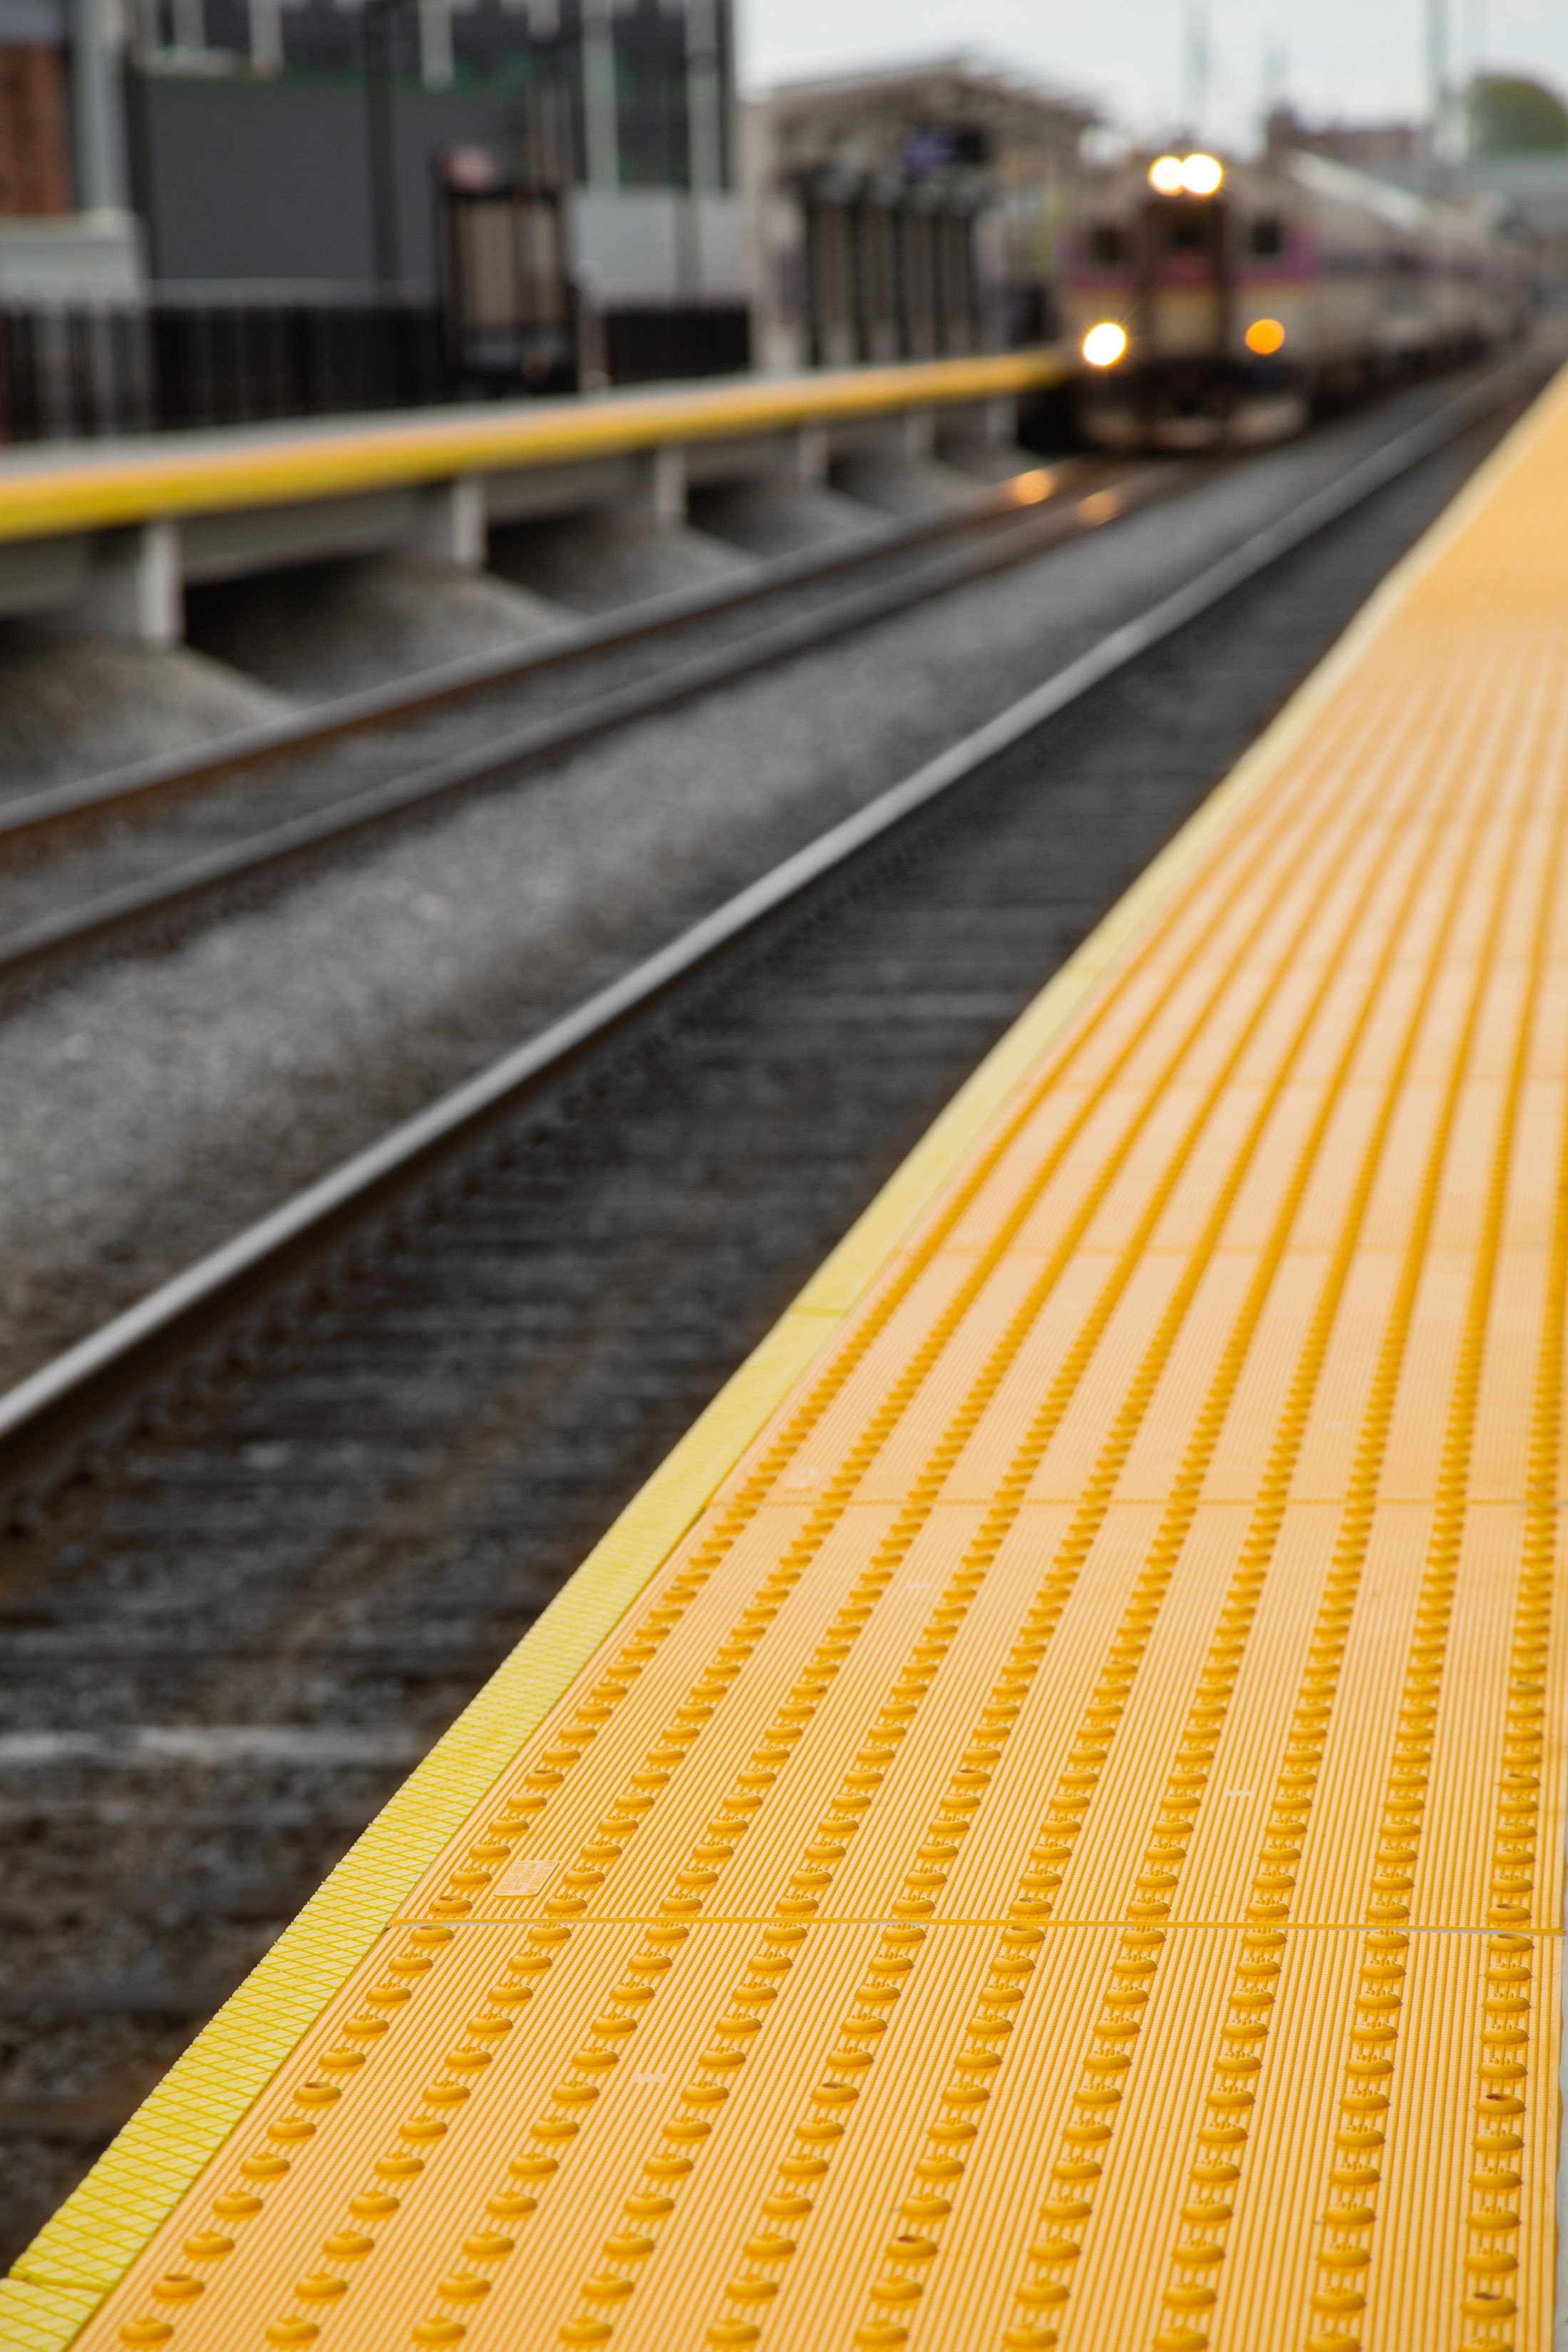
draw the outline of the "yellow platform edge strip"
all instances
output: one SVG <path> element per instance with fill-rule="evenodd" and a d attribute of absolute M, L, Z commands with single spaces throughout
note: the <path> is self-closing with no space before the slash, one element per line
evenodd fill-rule
<path fill-rule="evenodd" d="M 1068 357 L 1055 350 L 728 383 L 721 386 L 561 402 L 476 420 L 471 414 L 418 423 L 368 425 L 360 432 L 237 439 L 236 447 L 157 450 L 122 459 L 0 473 L 0 540 L 47 536 L 175 516 L 362 493 L 493 469 L 511 469 L 624 455 L 680 441 L 731 438 L 937 405 L 1012 396 L 1058 383 L 1070 371 Z"/>
<path fill-rule="evenodd" d="M 1291 752 L 1347 673 L 1369 656 L 1393 616 L 1513 468 L 1523 461 L 1568 394 L 1566 370 L 1378 589 L 1342 638 L 1245 757 L 1056 975 L 981 1065 L 772 1330 L 691 1427 L 505 1662 L 156 2089 L 0 2284 L 0 2345 L 24 2352 L 63 2352 L 228 2138 L 439 1853 L 611 1632 L 717 1490 L 1009 1102 L 1022 1077 L 1057 1041 L 1103 981 L 1174 907 L 1188 880 Z"/>

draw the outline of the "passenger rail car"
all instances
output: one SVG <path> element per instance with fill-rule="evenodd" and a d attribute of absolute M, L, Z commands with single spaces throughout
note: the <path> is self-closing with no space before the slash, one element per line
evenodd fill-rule
<path fill-rule="evenodd" d="M 1526 273 L 1500 215 L 1469 204 L 1426 199 L 1315 155 L 1297 153 L 1227 167 L 1210 155 L 1168 156 L 1110 172 L 1089 190 L 1068 236 L 1063 275 L 1066 322 L 1083 356 L 1079 406 L 1083 431 L 1100 446 L 1195 448 L 1277 438 L 1301 426 L 1317 399 L 1368 388 L 1409 368 L 1460 358 L 1517 334 L 1525 320 Z"/>

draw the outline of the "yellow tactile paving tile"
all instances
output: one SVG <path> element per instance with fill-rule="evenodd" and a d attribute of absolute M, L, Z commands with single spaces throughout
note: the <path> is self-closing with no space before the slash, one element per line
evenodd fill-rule
<path fill-rule="evenodd" d="M 128 2267 L 110 2241 L 134 2192 L 112 2161 L 23 2265 L 6 2341 L 59 2345 L 107 2284 L 81 2342 L 187 2352 L 446 2346 L 968 2352 L 1370 2352 L 1545 2346 L 1552 2325 L 1565 1815 L 1563 1389 L 1568 1224 L 1568 390 L 1559 388 L 1512 439 L 1255 761 L 911 1225 L 889 1223 L 868 1280 L 733 1465 L 450 1837 L 409 1866 L 325 2010 Z"/>

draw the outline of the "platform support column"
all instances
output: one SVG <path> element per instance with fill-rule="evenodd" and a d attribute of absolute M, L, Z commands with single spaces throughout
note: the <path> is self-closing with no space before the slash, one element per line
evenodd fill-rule
<path fill-rule="evenodd" d="M 178 525 L 163 518 L 98 535 L 88 576 L 61 622 L 72 635 L 104 637 L 161 649 L 179 643 L 184 634 L 183 575 Z"/>
<path fill-rule="evenodd" d="M 935 445 L 935 412 L 929 408 L 912 408 L 905 412 L 901 421 L 902 454 L 908 461 L 917 461 L 931 457 Z"/>
<path fill-rule="evenodd" d="M 486 508 L 483 480 L 478 476 L 466 476 L 422 488 L 416 495 L 416 513 L 406 543 L 408 553 L 421 560 L 468 572 L 484 566 L 488 549 Z"/>
<path fill-rule="evenodd" d="M 1017 401 L 1009 394 L 953 406 L 943 414 L 935 437 L 938 451 L 973 451 L 1006 449 L 1016 445 L 1017 435 Z"/>
<path fill-rule="evenodd" d="M 660 446 L 649 452 L 645 461 L 646 499 L 655 520 L 661 525 L 677 526 L 686 521 L 688 507 L 688 475 L 687 454 L 683 446 L 672 444 Z"/>
<path fill-rule="evenodd" d="M 830 454 L 829 436 L 826 425 L 816 424 L 801 426 L 793 437 L 792 478 L 802 488 L 820 487 L 827 481 Z"/>
<path fill-rule="evenodd" d="M 980 403 L 978 411 L 980 437 L 984 446 L 992 447 L 1004 446 L 1016 440 L 1017 426 L 1017 402 L 1012 396 L 1001 396 Z"/>

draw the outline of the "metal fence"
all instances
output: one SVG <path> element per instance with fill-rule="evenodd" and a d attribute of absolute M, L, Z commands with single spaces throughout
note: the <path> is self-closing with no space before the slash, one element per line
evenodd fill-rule
<path fill-rule="evenodd" d="M 439 304 L 414 300 L 307 299 L 283 289 L 262 299 L 212 299 L 200 292 L 160 295 L 142 310 L 56 306 L 0 309 L 0 441 L 30 443 L 426 405 L 476 395 L 570 391 L 576 382 L 574 353 L 563 350 L 546 373 L 512 360 L 488 372 L 478 370 L 471 343 L 458 343 Z M 593 322 L 599 371 L 613 383 L 738 373 L 750 362 L 749 319 L 743 306 L 615 310 Z"/>
<path fill-rule="evenodd" d="M 422 405 L 442 400 L 447 390 L 441 313 L 436 304 L 385 301 L 348 306 L 294 302 L 269 304 L 205 304 L 183 300 L 155 303 L 150 316 L 155 428 L 237 424 L 336 413 Z"/>
<path fill-rule="evenodd" d="M 136 310 L 50 305 L 0 310 L 0 436 L 11 442 L 81 438 L 152 430 L 237 424 L 432 403 L 447 396 L 442 316 L 436 305 L 406 302 L 325 303 L 300 299 L 207 300 L 180 297 Z"/>
<path fill-rule="evenodd" d="M 50 306 L 0 310 L 0 429 L 6 440 L 26 442 L 73 438 L 148 429 L 156 413 L 153 346 L 145 313 L 97 307 L 78 309 Z"/>
<path fill-rule="evenodd" d="M 700 306 L 621 308 L 606 310 L 602 321 L 605 372 L 611 383 L 640 383 L 742 373 L 751 362 L 751 320 L 745 305 L 713 303 Z"/>

